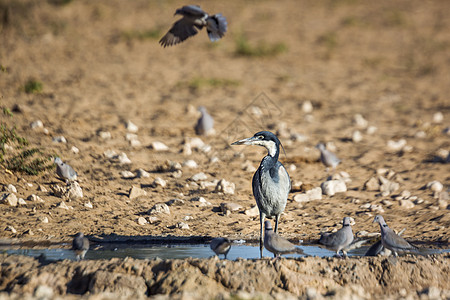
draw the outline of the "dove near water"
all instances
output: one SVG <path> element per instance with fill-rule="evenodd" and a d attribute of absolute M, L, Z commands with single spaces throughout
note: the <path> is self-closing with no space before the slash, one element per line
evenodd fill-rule
<path fill-rule="evenodd" d="M 323 245 L 328 249 L 336 251 L 336 256 L 341 257 L 339 252 L 342 251 L 343 255 L 347 257 L 346 248 L 353 242 L 354 238 L 350 222 L 351 222 L 351 217 L 344 217 L 342 223 L 342 228 L 337 231 L 333 233 L 322 233 L 319 243 Z"/>
<path fill-rule="evenodd" d="M 223 254 L 226 260 L 227 256 L 227 255 L 231 248 L 231 242 L 228 238 L 218 237 L 220 238 L 215 238 L 211 241 L 210 246 L 210 247 L 215 253 L 218 257 L 221 254 Z"/>
<path fill-rule="evenodd" d="M 89 241 L 84 235 L 81 231 L 75 235 L 75 236 L 72 242 L 72 250 L 75 252 L 77 261 L 78 260 L 80 260 L 84 259 L 85 255 L 89 249 Z"/>

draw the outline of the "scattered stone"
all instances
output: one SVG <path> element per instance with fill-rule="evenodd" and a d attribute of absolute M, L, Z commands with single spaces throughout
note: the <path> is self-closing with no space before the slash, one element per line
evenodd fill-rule
<path fill-rule="evenodd" d="M 200 184 L 200 188 L 202 189 L 213 188 L 215 189 L 219 181 L 218 179 L 214 179 L 213 181 L 201 181 Z"/>
<path fill-rule="evenodd" d="M 160 220 L 155 216 L 149 216 L 147 219 L 150 224 L 152 224 Z"/>
<path fill-rule="evenodd" d="M 373 212 L 380 213 L 384 213 L 384 210 L 381 205 L 377 204 L 371 204 L 369 208 L 370 211 Z"/>
<path fill-rule="evenodd" d="M 103 154 L 106 158 L 111 159 L 117 158 L 118 157 L 117 153 L 113 150 L 106 150 Z"/>
<path fill-rule="evenodd" d="M 205 173 L 201 172 L 199 173 L 198 173 L 192 176 L 190 179 L 195 182 L 202 181 L 207 179 L 207 175 Z"/>
<path fill-rule="evenodd" d="M 302 107 L 302 111 L 307 114 L 312 113 L 313 109 L 313 107 L 312 103 L 308 100 L 307 100 L 303 102 Z"/>
<path fill-rule="evenodd" d="M 71 200 L 82 198 L 83 198 L 83 194 L 82 189 L 78 182 L 74 181 L 75 182 L 70 182 L 66 187 L 65 197 Z"/>
<path fill-rule="evenodd" d="M 129 142 L 132 147 L 136 148 L 141 146 L 141 142 L 137 139 L 132 139 L 134 140 L 130 140 Z"/>
<path fill-rule="evenodd" d="M 251 208 L 244 211 L 245 215 L 249 216 L 250 217 L 257 217 L 259 214 L 259 210 L 257 206 L 256 205 Z"/>
<path fill-rule="evenodd" d="M 27 205 L 26 201 L 22 198 L 18 198 L 18 205 Z"/>
<path fill-rule="evenodd" d="M 184 205 L 184 200 L 175 198 L 176 199 L 172 199 L 166 202 L 167 205 L 172 206 L 180 206 Z"/>
<path fill-rule="evenodd" d="M 448 205 L 448 200 L 446 199 L 438 199 L 437 204 L 438 205 L 440 209 L 447 209 Z"/>
<path fill-rule="evenodd" d="M 216 156 L 214 156 L 209 159 L 209 163 L 212 164 L 219 163 L 220 161 L 220 159 Z M 448 159 L 449 161 L 450 163 L 450 158 Z"/>
<path fill-rule="evenodd" d="M 155 141 L 151 143 L 150 148 L 156 151 L 168 151 L 169 149 L 169 147 L 163 143 L 158 141 Z"/>
<path fill-rule="evenodd" d="M 183 162 L 183 166 L 185 167 L 192 168 L 197 168 L 198 166 L 198 164 L 193 160 L 187 160 Z"/>
<path fill-rule="evenodd" d="M 43 185 L 38 185 L 38 191 L 45 192 L 45 193 L 48 192 L 47 188 Z"/>
<path fill-rule="evenodd" d="M 157 203 L 151 208 L 149 213 L 152 215 L 153 214 L 158 214 L 162 213 L 166 214 L 170 214 L 170 210 L 167 204 L 163 203 Z"/>
<path fill-rule="evenodd" d="M 73 146 L 72 145 L 71 150 L 74 154 L 78 154 L 80 151 L 77 147 Z"/>
<path fill-rule="evenodd" d="M 352 182 L 352 181 L 349 174 L 347 172 L 343 171 L 341 171 L 341 172 L 333 174 L 332 176 L 327 179 L 330 180 L 340 180 L 346 182 L 344 183 L 348 183 Z"/>
<path fill-rule="evenodd" d="M 352 141 L 355 143 L 361 142 L 363 138 L 363 137 L 360 131 L 357 130 L 352 133 Z"/>
<path fill-rule="evenodd" d="M 394 204 L 390 201 L 385 199 L 386 200 L 382 200 L 383 205 L 387 206 L 388 207 L 392 206 Z"/>
<path fill-rule="evenodd" d="M 381 195 L 386 197 L 387 196 L 393 193 L 399 189 L 400 187 L 399 183 L 392 181 L 390 181 L 382 176 L 379 176 L 378 178 L 380 183 L 381 183 L 379 190 L 381 193 Z"/>
<path fill-rule="evenodd" d="M 142 196 L 146 196 L 147 194 L 148 193 L 144 190 L 138 187 L 134 186 L 133 185 L 129 192 L 129 199 L 135 199 Z"/>
<path fill-rule="evenodd" d="M 120 164 L 131 164 L 131 161 L 123 151 L 121 154 L 117 156 L 117 160 L 118 159 Z"/>
<path fill-rule="evenodd" d="M 35 120 L 37 121 L 33 121 L 30 125 L 31 129 L 40 129 L 44 128 L 43 122 L 40 120 Z"/>
<path fill-rule="evenodd" d="M 290 164 L 288 167 L 289 171 L 293 171 L 292 172 L 296 170 L 297 168 L 294 164 Z"/>
<path fill-rule="evenodd" d="M 43 299 L 41 300 L 49 299 L 53 299 L 53 297 L 54 293 L 52 288 L 46 285 L 38 285 L 34 291 L 34 298 L 37 299 Z"/>
<path fill-rule="evenodd" d="M 176 224 L 176 228 L 183 229 L 189 229 L 189 225 L 188 224 L 183 222 L 180 222 Z"/>
<path fill-rule="evenodd" d="M 401 139 L 397 141 L 389 140 L 387 143 L 388 150 L 393 151 L 399 151 L 403 149 L 406 146 L 407 142 L 405 139 Z"/>
<path fill-rule="evenodd" d="M 97 134 L 100 138 L 104 140 L 108 140 L 111 139 L 112 136 L 110 132 L 108 131 L 98 131 Z"/>
<path fill-rule="evenodd" d="M 148 223 L 148 222 L 145 218 L 141 216 L 141 218 L 140 216 L 137 220 L 137 223 L 140 225 L 144 225 Z"/>
<path fill-rule="evenodd" d="M 422 139 L 426 137 L 426 132 L 422 130 L 421 130 L 417 132 L 416 132 L 414 136 L 416 138 Z"/>
<path fill-rule="evenodd" d="M 133 172 L 129 171 L 121 171 L 120 174 L 122 178 L 127 179 L 135 178 L 135 174 Z"/>
<path fill-rule="evenodd" d="M 5 191 L 12 193 L 17 193 L 17 190 L 15 186 L 11 184 L 7 184 L 9 185 L 5 186 Z"/>
<path fill-rule="evenodd" d="M 366 132 L 368 135 L 372 135 L 379 129 L 375 126 L 369 126 L 366 131 Z"/>
<path fill-rule="evenodd" d="M 176 178 L 181 178 L 182 174 L 183 174 L 181 170 L 179 170 L 172 172 L 170 175 L 171 177 Z"/>
<path fill-rule="evenodd" d="M 205 143 L 203 142 L 201 138 L 197 137 L 192 137 L 194 138 L 188 137 L 184 139 L 184 145 L 190 145 L 187 147 L 190 147 L 192 149 L 200 150 L 204 148 L 205 147 Z"/>
<path fill-rule="evenodd" d="M 48 217 L 44 216 L 40 216 L 38 219 L 40 222 L 45 223 L 49 223 Z"/>
<path fill-rule="evenodd" d="M 13 193 L 6 193 L 2 195 L 2 203 L 6 204 L 13 207 L 17 206 L 18 200 L 17 201 L 17 196 Z"/>
<path fill-rule="evenodd" d="M 142 169 L 138 169 L 137 172 L 137 177 L 140 178 L 148 178 L 150 177 L 150 173 L 149 173 Z"/>
<path fill-rule="evenodd" d="M 243 208 L 240 204 L 234 203 L 221 203 L 220 206 L 221 210 L 223 213 L 227 213 L 227 211 L 232 211 L 230 212 L 241 210 Z"/>
<path fill-rule="evenodd" d="M 321 200 L 322 198 L 322 188 L 318 187 L 306 191 L 305 193 L 296 194 L 294 197 L 294 201 L 299 202 L 297 203 L 307 202 L 315 200 Z"/>
<path fill-rule="evenodd" d="M 321 184 L 322 193 L 329 196 L 333 196 L 336 193 L 346 192 L 347 190 L 345 182 L 340 180 L 328 180 L 330 181 L 326 181 Z"/>
<path fill-rule="evenodd" d="M 356 125 L 358 127 L 363 129 L 367 127 L 368 125 L 368 121 L 360 114 L 355 114 L 354 117 L 354 122 Z"/>
<path fill-rule="evenodd" d="M 209 206 L 213 205 L 204 198 L 202 197 L 195 197 L 190 200 L 190 201 L 194 202 L 198 202 L 198 204 L 196 204 L 200 207 Z"/>
<path fill-rule="evenodd" d="M 442 123 L 444 119 L 444 117 L 442 113 L 443 112 L 437 112 L 433 114 L 433 122 L 436 123 Z"/>
<path fill-rule="evenodd" d="M 92 209 L 93 207 L 92 203 L 89 201 L 83 205 L 87 208 L 88 208 Z"/>
<path fill-rule="evenodd" d="M 427 183 L 426 188 L 429 189 L 434 192 L 437 193 L 441 192 L 443 189 L 443 184 L 438 181 L 432 181 Z"/>
<path fill-rule="evenodd" d="M 63 200 L 59 205 L 58 208 L 67 209 L 65 210 L 73 209 L 73 208 L 72 206 L 68 206 Z"/>
<path fill-rule="evenodd" d="M 131 133 L 126 133 L 125 137 L 127 141 L 132 142 L 130 141 L 137 140 L 138 140 L 138 138 L 137 134 Z"/>
<path fill-rule="evenodd" d="M 63 136 L 55 136 L 57 137 L 53 137 L 52 141 L 55 143 L 67 143 L 67 141 L 65 137 Z"/>
<path fill-rule="evenodd" d="M 235 184 L 231 182 L 226 181 L 225 179 L 221 179 L 217 184 L 215 190 L 217 192 L 221 192 L 225 194 L 228 194 L 233 195 L 235 190 Z"/>
<path fill-rule="evenodd" d="M 186 156 L 188 156 L 192 155 L 192 150 L 190 144 L 184 144 L 182 147 L 181 153 Z"/>
<path fill-rule="evenodd" d="M 186 221 L 193 220 L 194 218 L 192 216 L 188 215 L 184 217 L 183 220 Z"/>
<path fill-rule="evenodd" d="M 159 172 L 173 172 L 179 170 L 181 170 L 182 167 L 180 163 L 178 162 L 167 160 L 165 162 L 160 165 L 157 166 L 156 169 Z"/>
<path fill-rule="evenodd" d="M 133 123 L 129 120 L 128 121 L 126 124 L 126 127 L 127 131 L 131 132 L 132 133 L 136 133 L 138 130 L 138 126 Z"/>
<path fill-rule="evenodd" d="M 152 184 L 153 188 L 154 187 L 160 186 L 164 188 L 167 184 L 167 182 L 163 179 L 159 177 L 156 177 Z"/>
<path fill-rule="evenodd" d="M 405 209 L 409 209 L 414 208 L 415 205 L 414 204 L 411 200 L 406 199 L 402 199 L 401 201 L 400 199 L 400 207 L 404 208 Z"/>
<path fill-rule="evenodd" d="M 33 236 L 34 234 L 31 229 L 27 229 L 29 230 L 25 230 L 23 233 L 23 235 L 28 235 Z"/>
<path fill-rule="evenodd" d="M 17 230 L 12 226 L 7 226 L 5 230 L 10 231 L 14 234 L 18 233 L 17 232 Z"/>
<path fill-rule="evenodd" d="M 44 200 L 38 196 L 34 194 L 32 194 L 26 199 L 34 202 L 44 202 Z"/>

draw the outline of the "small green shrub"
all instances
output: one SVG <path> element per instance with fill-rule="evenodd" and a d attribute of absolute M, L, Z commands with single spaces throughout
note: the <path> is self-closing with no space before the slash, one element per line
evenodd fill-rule
<path fill-rule="evenodd" d="M 236 47 L 235 51 L 236 55 L 240 56 L 257 57 L 266 57 L 275 56 L 279 54 L 287 51 L 288 49 L 287 45 L 283 43 L 279 43 L 269 44 L 267 42 L 261 41 L 256 45 L 252 45 L 244 34 L 239 34 L 236 39 Z"/>
<path fill-rule="evenodd" d="M 34 79 L 30 79 L 25 83 L 24 90 L 27 94 L 35 93 L 39 93 L 42 92 L 43 88 L 43 84 L 40 82 Z"/>

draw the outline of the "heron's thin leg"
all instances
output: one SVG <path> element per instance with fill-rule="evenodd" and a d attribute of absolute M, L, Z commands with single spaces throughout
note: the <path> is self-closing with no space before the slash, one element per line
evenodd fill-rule
<path fill-rule="evenodd" d="M 263 258 L 263 247 L 264 249 L 263 240 L 263 229 L 265 218 L 265 214 L 260 212 L 260 257 Z"/>
<path fill-rule="evenodd" d="M 275 227 L 274 232 L 277 233 L 278 231 L 278 227 L 280 216 L 280 214 L 276 215 L 275 223 Z"/>

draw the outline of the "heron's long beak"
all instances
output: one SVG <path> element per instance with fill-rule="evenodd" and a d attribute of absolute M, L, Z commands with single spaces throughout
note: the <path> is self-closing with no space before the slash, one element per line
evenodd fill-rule
<path fill-rule="evenodd" d="M 239 140 L 231 144 L 232 145 L 253 145 L 253 141 L 257 138 L 253 137 L 249 137 L 251 138 L 247 138 L 245 139 Z"/>

